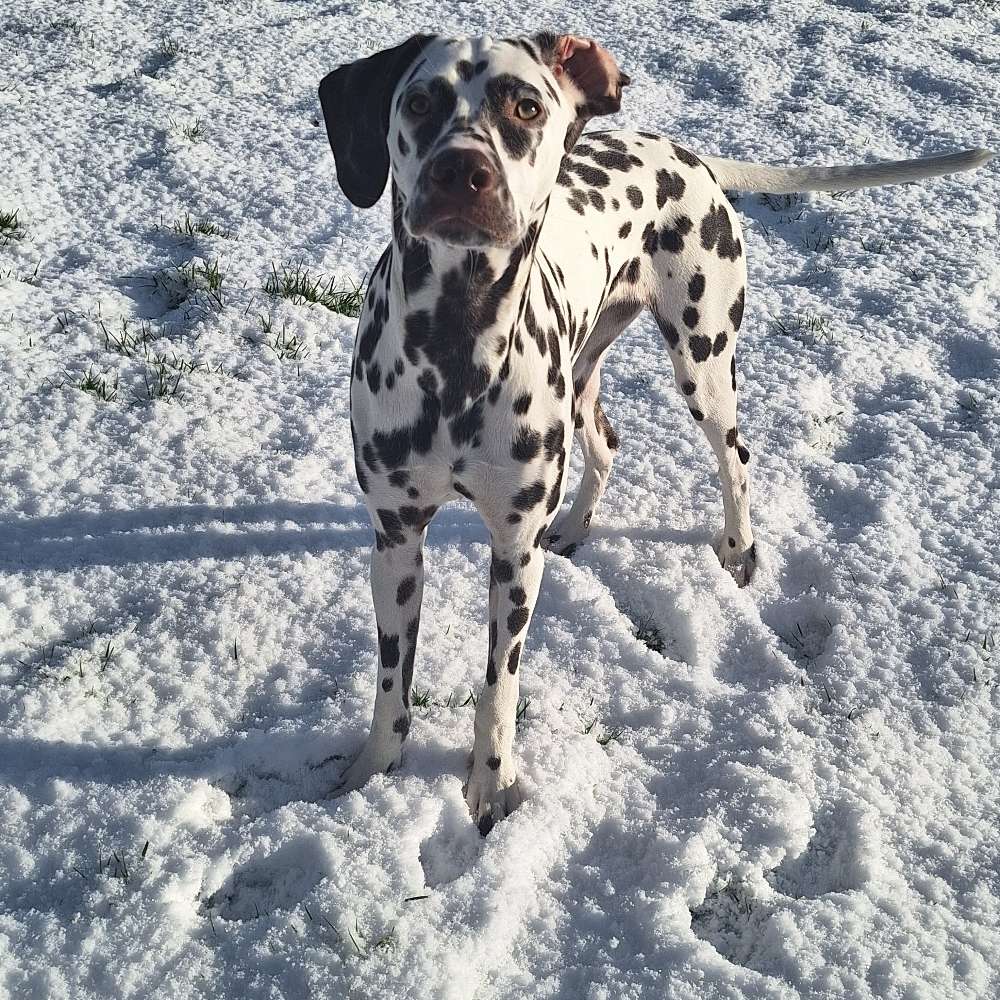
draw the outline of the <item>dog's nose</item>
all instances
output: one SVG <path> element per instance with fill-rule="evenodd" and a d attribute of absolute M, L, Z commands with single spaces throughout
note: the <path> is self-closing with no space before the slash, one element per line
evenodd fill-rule
<path fill-rule="evenodd" d="M 460 148 L 444 150 L 435 157 L 430 169 L 430 179 L 434 186 L 441 191 L 455 195 L 465 195 L 474 197 L 490 191 L 496 184 L 496 172 L 487 157 L 483 153 L 473 149 Z"/>

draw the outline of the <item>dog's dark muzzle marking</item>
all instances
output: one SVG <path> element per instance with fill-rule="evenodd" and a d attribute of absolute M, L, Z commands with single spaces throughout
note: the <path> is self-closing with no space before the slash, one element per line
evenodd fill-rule
<path fill-rule="evenodd" d="M 422 169 L 417 189 L 420 193 L 413 203 L 409 216 L 409 227 L 414 236 L 432 235 L 451 243 L 470 246 L 508 245 L 516 241 L 516 222 L 511 207 L 511 198 L 499 166 L 493 158 L 475 148 L 449 146 L 435 154 Z"/>

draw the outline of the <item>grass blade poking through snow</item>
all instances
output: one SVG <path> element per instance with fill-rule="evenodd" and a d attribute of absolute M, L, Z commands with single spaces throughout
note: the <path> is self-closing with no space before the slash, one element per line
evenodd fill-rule
<path fill-rule="evenodd" d="M 338 288 L 336 277 L 325 279 L 321 276 L 314 276 L 300 263 L 293 266 L 282 265 L 280 271 L 272 264 L 271 273 L 264 282 L 263 290 L 270 295 L 287 299 L 297 304 L 319 304 L 332 311 L 351 317 L 357 317 L 360 313 L 363 296 L 362 286 L 350 284 Z"/>

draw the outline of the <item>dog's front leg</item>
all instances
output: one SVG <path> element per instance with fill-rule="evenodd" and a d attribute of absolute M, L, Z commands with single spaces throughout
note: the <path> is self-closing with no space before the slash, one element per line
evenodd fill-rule
<path fill-rule="evenodd" d="M 483 836 L 521 802 L 513 753 L 513 746 L 519 687 L 518 678 L 521 656 L 543 571 L 543 551 L 534 544 L 543 523 L 531 529 L 501 536 L 494 532 L 490 577 L 490 631 L 486 682 L 476 707 L 474 749 L 466 797 L 473 818 Z"/>
<path fill-rule="evenodd" d="M 373 775 L 391 770 L 399 765 L 403 744 L 409 732 L 411 716 L 409 696 L 416 650 L 423 585 L 423 546 L 427 522 L 417 525 L 405 522 L 392 510 L 378 510 L 372 513 L 376 528 L 376 540 L 371 559 L 371 585 L 377 624 L 379 666 L 373 719 L 369 736 L 360 754 L 344 773 L 335 794 L 342 794 L 360 787 Z"/>

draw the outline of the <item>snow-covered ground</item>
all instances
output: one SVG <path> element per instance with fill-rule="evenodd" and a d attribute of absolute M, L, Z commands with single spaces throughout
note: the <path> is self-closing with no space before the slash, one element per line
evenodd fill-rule
<path fill-rule="evenodd" d="M 432 525 L 417 687 L 423 694 L 402 771 L 337 801 L 327 792 L 368 725 L 376 662 L 367 574 L 369 527 L 353 475 L 346 403 L 353 320 L 263 291 L 273 265 L 359 283 L 387 240 L 386 211 L 356 212 L 338 190 L 314 91 L 328 69 L 419 30 L 498 35 L 547 27 L 599 37 L 634 79 L 615 124 L 662 131 L 705 153 L 802 163 L 897 158 L 999 143 L 1000 9 L 988 0 L 523 3 L 14 1 L 0 13 L 0 409 L 0 996 L 15 998 L 672 998 L 988 998 L 1000 990 L 1000 695 L 996 683 L 1000 626 L 1000 275 L 998 167 L 890 190 L 784 199 L 741 198 L 752 286 L 741 349 L 742 428 L 752 448 L 760 571 L 749 589 L 738 591 L 708 548 L 722 515 L 711 455 L 675 393 L 667 355 L 648 320 L 627 332 L 605 365 L 606 409 L 624 441 L 594 540 L 570 561 L 550 555 L 523 671 L 519 757 L 528 802 L 482 841 L 461 797 L 475 692 L 484 678 L 487 544 L 471 506 L 446 508 Z M 226 234 L 177 232 L 208 221 Z"/>

